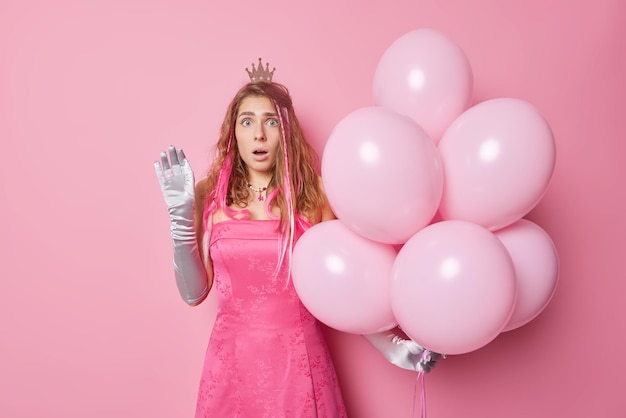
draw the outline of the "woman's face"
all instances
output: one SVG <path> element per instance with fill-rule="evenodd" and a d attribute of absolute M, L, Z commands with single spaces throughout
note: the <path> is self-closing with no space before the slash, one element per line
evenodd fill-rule
<path fill-rule="evenodd" d="M 279 119 L 274 106 L 270 99 L 264 96 L 249 96 L 240 101 L 235 127 L 235 135 L 240 156 L 248 167 L 249 181 L 254 182 L 256 178 L 263 181 L 269 181 L 275 162 L 281 136 Z"/>

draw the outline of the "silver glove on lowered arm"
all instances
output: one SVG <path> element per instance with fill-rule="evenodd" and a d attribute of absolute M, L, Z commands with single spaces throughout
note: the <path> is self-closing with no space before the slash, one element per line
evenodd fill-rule
<path fill-rule="evenodd" d="M 389 362 L 401 368 L 413 371 L 428 373 L 442 356 L 440 354 L 427 350 L 409 338 L 405 338 L 395 329 L 390 330 L 377 333 L 363 335 Z"/>
<path fill-rule="evenodd" d="M 166 152 L 161 152 L 159 161 L 154 162 L 157 177 L 167 206 L 171 224 L 170 226 L 174 257 L 173 262 L 177 286 L 181 296 L 186 303 L 193 306 L 199 304 L 207 296 L 209 289 L 209 282 L 206 269 L 199 252 L 194 225 L 194 213 L 195 185 L 193 172 L 182 150 L 169 146 L 169 161 Z"/>

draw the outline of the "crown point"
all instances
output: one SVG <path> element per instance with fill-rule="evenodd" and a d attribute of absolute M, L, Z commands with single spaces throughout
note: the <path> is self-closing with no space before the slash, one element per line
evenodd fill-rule
<path fill-rule="evenodd" d="M 256 68 L 254 63 L 251 64 L 252 68 L 252 71 L 248 70 L 248 68 L 245 69 L 249 76 L 251 82 L 255 82 L 262 81 L 271 82 L 273 74 L 276 69 L 275 66 L 270 72 L 269 67 L 269 63 L 266 63 L 265 68 L 263 67 L 262 58 L 259 58 L 258 66 Z"/>

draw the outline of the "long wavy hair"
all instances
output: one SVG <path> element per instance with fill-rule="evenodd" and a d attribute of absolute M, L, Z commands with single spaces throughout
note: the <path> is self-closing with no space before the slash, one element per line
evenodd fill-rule
<path fill-rule="evenodd" d="M 250 197 L 250 191 L 247 186 L 247 167 L 238 151 L 235 125 L 240 104 L 245 97 L 258 96 L 267 97 L 272 101 L 278 115 L 282 135 L 273 169 L 273 174 L 268 187 L 269 192 L 266 201 L 266 211 L 271 216 L 271 207 L 278 207 L 280 214 L 280 222 L 279 226 L 284 238 L 284 245 L 278 268 L 284 258 L 287 248 L 292 248 L 294 231 L 297 223 L 304 231 L 311 225 L 321 221 L 321 213 L 325 200 L 318 174 L 318 155 L 306 139 L 294 110 L 290 93 L 284 85 L 274 82 L 257 82 L 247 83 L 238 91 L 228 106 L 221 129 L 220 137 L 216 145 L 215 159 L 208 172 L 205 184 L 207 198 L 204 211 L 204 224 L 206 229 L 210 215 L 220 208 L 232 218 L 247 218 L 247 212 L 245 208 Z"/>

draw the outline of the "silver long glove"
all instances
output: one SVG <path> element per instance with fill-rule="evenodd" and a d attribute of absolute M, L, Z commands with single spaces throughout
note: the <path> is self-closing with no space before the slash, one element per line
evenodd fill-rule
<path fill-rule="evenodd" d="M 442 356 L 439 354 L 428 350 L 422 347 L 411 339 L 405 338 L 393 329 L 379 333 L 362 335 L 390 362 L 401 368 L 413 371 L 428 373 Z"/>
<path fill-rule="evenodd" d="M 160 161 L 154 161 L 156 173 L 169 214 L 171 223 L 171 235 L 173 246 L 174 258 L 173 262 L 177 286 L 181 296 L 186 303 L 193 306 L 201 302 L 208 293 L 209 289 L 206 269 L 199 253 L 194 225 L 194 210 L 195 186 L 194 175 L 189 163 L 181 149 L 169 146 L 169 161 L 166 152 L 160 152 Z"/>

